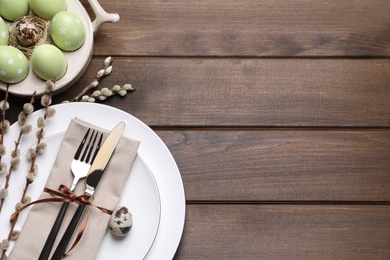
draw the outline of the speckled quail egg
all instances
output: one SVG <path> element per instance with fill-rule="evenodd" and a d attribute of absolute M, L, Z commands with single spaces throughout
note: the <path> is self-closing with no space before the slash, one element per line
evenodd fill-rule
<path fill-rule="evenodd" d="M 51 21 L 50 31 L 50 35 L 55 45 L 62 50 L 67 51 L 74 51 L 81 47 L 84 44 L 86 35 L 85 28 L 83 23 L 79 17 L 72 13 L 67 11 L 63 11 L 56 14 Z"/>
<path fill-rule="evenodd" d="M 9 41 L 9 31 L 6 24 L 4 20 L 0 17 L 0 45 L 7 45 Z"/>
<path fill-rule="evenodd" d="M 10 46 L 2 45 L 4 46 L 0 46 L 0 80 L 4 82 L 12 84 L 17 83 L 23 80 L 27 75 L 29 71 L 28 61 L 25 55 L 18 49 L 14 47 Z"/>
<path fill-rule="evenodd" d="M 54 81 L 59 79 L 64 76 L 67 70 L 67 61 L 65 56 L 62 51 L 55 46 L 50 44 L 42 44 L 35 48 L 31 56 L 31 64 L 32 68 L 36 75 L 44 80 L 50 80 Z"/>
<path fill-rule="evenodd" d="M 20 43 L 24 46 L 30 46 L 36 44 L 39 39 L 39 33 L 37 28 L 34 23 L 31 23 L 27 21 L 18 21 L 16 27 L 16 37 Z"/>
<path fill-rule="evenodd" d="M 120 236 L 120 237 L 124 236 L 128 234 L 132 226 L 133 222 L 132 215 L 126 206 L 120 206 L 115 209 L 110 217 L 109 222 L 109 227 L 112 233 L 116 236 Z"/>
<path fill-rule="evenodd" d="M 30 11 L 29 0 L 0 0 L 0 16 L 5 19 L 11 21 L 13 21 L 20 17 L 27 15 Z"/>
<path fill-rule="evenodd" d="M 35 14 L 44 19 L 48 20 L 52 19 L 55 14 L 62 11 L 65 11 L 67 8 L 66 0 L 30 0 L 31 9 L 32 9 Z"/>

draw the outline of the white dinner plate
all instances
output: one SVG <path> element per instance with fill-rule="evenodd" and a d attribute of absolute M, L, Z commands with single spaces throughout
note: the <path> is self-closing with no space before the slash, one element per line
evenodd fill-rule
<path fill-rule="evenodd" d="M 142 160 L 138 158 L 133 169 L 141 168 L 145 169 L 136 172 L 144 172 L 144 170 L 149 169 L 145 174 L 153 177 L 158 187 L 151 192 L 158 190 L 160 206 L 160 215 L 157 232 L 153 244 L 149 250 L 145 259 L 157 259 L 159 260 L 172 259 L 177 249 L 183 232 L 185 216 L 185 195 L 181 176 L 173 157 L 164 143 L 150 128 L 138 119 L 123 111 L 105 105 L 92 103 L 68 103 L 51 106 L 57 110 L 56 117 L 49 120 L 45 130 L 48 136 L 54 136 L 66 130 L 71 119 L 76 117 L 89 122 L 106 129 L 111 129 L 122 120 L 128 123 L 124 133 L 125 136 L 136 139 L 140 141 L 138 155 Z M 139 249 L 121 241 L 114 241 L 108 242 L 106 237 L 98 254 L 98 259 L 112 259 L 115 248 L 108 249 L 110 256 L 106 255 L 104 247 L 119 246 L 123 246 L 119 251 L 115 251 L 116 255 L 115 259 L 122 257 L 125 259 L 143 259 L 141 258 L 128 258 L 132 251 Z M 36 142 L 34 135 L 29 135 L 23 138 L 20 149 L 23 151 Z M 13 125 L 10 132 L 6 136 L 6 144 L 9 146 L 14 144 L 10 137 L 16 137 L 13 129 L 19 126 Z M 43 115 L 43 111 L 41 110 L 32 114 L 29 119 L 33 126 L 37 118 Z M 141 205 L 146 205 L 145 201 L 137 201 Z M 132 200 L 127 195 L 122 198 Z M 137 227 L 135 219 L 133 228 Z M 131 185 L 130 178 L 128 185 Z M 2 229 L 0 225 L 0 233 Z M 36 187 L 35 184 L 31 187 Z"/>

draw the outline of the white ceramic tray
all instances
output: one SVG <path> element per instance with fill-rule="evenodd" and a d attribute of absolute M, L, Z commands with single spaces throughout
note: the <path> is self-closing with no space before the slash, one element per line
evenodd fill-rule
<path fill-rule="evenodd" d="M 110 14 L 104 11 L 97 0 L 88 0 L 96 17 L 94 21 L 91 20 L 83 5 L 77 0 L 67 0 L 67 11 L 74 13 L 82 20 L 86 30 L 86 37 L 85 42 L 82 47 L 75 51 L 71 52 L 64 52 L 66 58 L 68 63 L 68 68 L 66 74 L 56 82 L 56 93 L 59 93 L 71 87 L 84 73 L 91 59 L 93 50 L 93 41 L 94 35 L 98 30 L 101 24 L 107 22 L 115 22 L 119 21 L 119 14 Z M 45 81 L 35 75 L 30 66 L 30 70 L 29 73 L 25 79 L 19 83 L 10 85 L 9 92 L 14 95 L 24 97 L 30 97 L 35 90 L 38 97 L 45 92 Z M 5 90 L 6 84 L 0 81 L 0 89 Z"/>

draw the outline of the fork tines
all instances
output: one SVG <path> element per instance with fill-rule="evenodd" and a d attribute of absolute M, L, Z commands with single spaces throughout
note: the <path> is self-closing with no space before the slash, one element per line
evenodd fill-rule
<path fill-rule="evenodd" d="M 89 128 L 84 136 L 80 145 L 78 148 L 74 157 L 75 158 L 85 162 L 91 164 L 96 156 L 96 155 L 99 150 L 103 135 L 101 134 L 98 143 L 97 140 L 99 132 L 90 128 Z M 82 154 L 81 156 L 80 158 L 80 154 Z"/>

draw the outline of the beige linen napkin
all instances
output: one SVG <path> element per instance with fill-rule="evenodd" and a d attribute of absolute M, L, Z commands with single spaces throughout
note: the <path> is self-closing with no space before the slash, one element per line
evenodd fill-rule
<path fill-rule="evenodd" d="M 119 143 L 110 161 L 94 194 L 94 204 L 112 210 L 116 208 L 136 156 L 139 143 L 138 141 L 123 137 Z M 54 202 L 42 203 L 33 205 L 19 237 L 16 241 L 15 247 L 10 254 L 8 260 L 37 260 L 39 255 L 54 222 L 62 203 Z M 49 177 L 45 186 L 56 191 L 61 184 L 71 187 L 73 176 L 70 170 L 70 165 L 76 150 L 88 128 L 92 127 L 105 133 L 105 137 L 109 131 L 104 129 L 99 128 L 79 119 L 75 118 L 70 123 L 66 132 Z M 86 260 L 95 258 L 98 249 L 101 241 L 107 229 L 109 215 L 102 212 L 95 208 L 90 207 L 88 224 L 81 239 L 77 245 L 69 254 L 66 258 L 67 260 L 78 259 Z M 78 205 L 75 203 L 71 203 L 63 222 L 52 251 L 53 253 Z M 83 180 L 80 180 L 74 194 L 80 195 L 84 193 L 85 186 Z M 52 197 L 44 192 L 43 192 L 39 199 Z M 72 244 L 78 232 L 77 228 L 71 241 L 69 247 Z M 86 216 L 86 210 L 80 222 L 81 225 Z"/>

